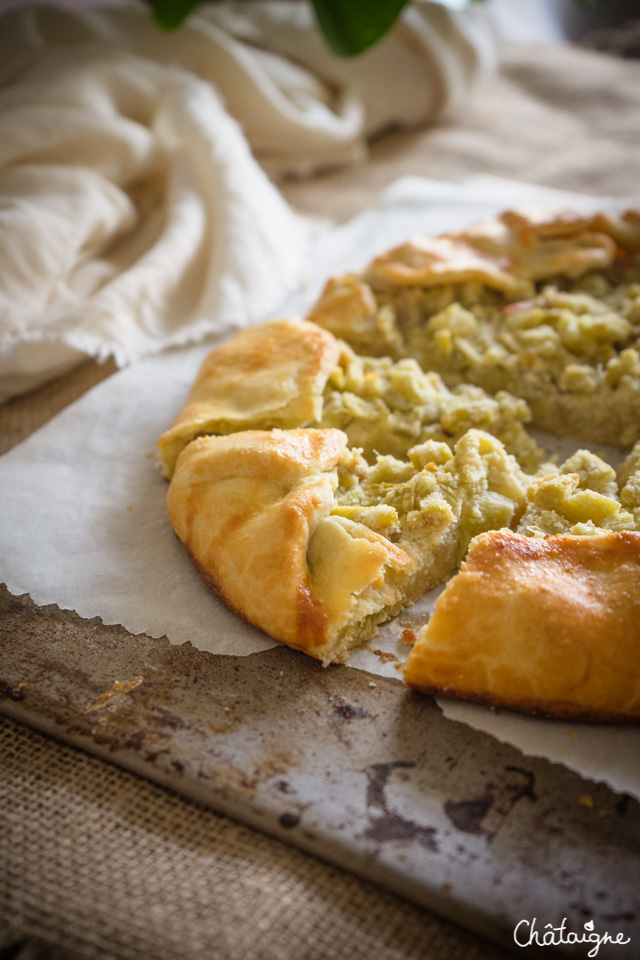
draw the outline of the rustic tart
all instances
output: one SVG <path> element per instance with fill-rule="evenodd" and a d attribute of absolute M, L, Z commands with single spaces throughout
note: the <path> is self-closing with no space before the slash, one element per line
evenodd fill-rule
<path fill-rule="evenodd" d="M 553 715 L 606 719 L 637 718 L 637 700 L 608 683 L 606 697 L 587 687 L 582 698 L 544 681 L 546 657 L 556 682 L 561 678 L 541 626 L 539 648 L 534 647 L 539 623 L 583 577 L 580 564 L 590 543 L 613 565 L 623 553 L 629 577 L 608 607 L 612 620 L 598 620 L 608 632 L 634 590 L 640 547 L 640 443 L 617 472 L 600 456 L 584 448 L 561 464 L 549 463 L 525 427 L 532 422 L 598 439 L 604 430 L 588 418 L 592 403 L 611 418 L 607 439 L 629 445 L 638 435 L 640 292 L 637 252 L 640 243 L 638 216 L 546 219 L 512 213 L 465 233 L 408 244 L 375 261 L 362 277 L 352 275 L 330 282 L 310 321 L 277 320 L 243 331 L 208 354 L 176 422 L 157 443 L 164 476 L 171 481 L 167 501 L 172 524 L 208 585 L 241 616 L 279 640 L 327 663 L 346 661 L 351 649 L 375 634 L 379 624 L 455 573 L 471 545 L 468 563 L 446 589 L 472 632 L 464 633 L 440 608 L 422 631 L 407 664 L 406 682 L 421 689 Z M 604 661 L 637 680 L 637 637 L 622 629 L 609 636 L 606 659 L 599 658 L 596 633 L 588 660 L 604 676 Z M 554 599 L 537 589 L 518 607 L 518 575 L 543 583 L 551 541 L 563 572 Z M 595 370 L 592 393 L 566 389 L 559 365 Z M 486 624 L 498 623 L 507 596 L 515 603 L 501 642 L 487 645 Z M 443 662 L 463 662 L 469 669 L 467 679 L 438 674 L 438 648 Z M 479 557 L 485 565 L 482 591 L 469 586 L 468 567 Z M 610 591 L 605 578 L 598 590 L 605 608 Z M 577 331 L 568 365 L 567 329 Z M 530 339 L 513 334 L 515 316 Z M 534 661 L 540 664 L 538 685 L 532 682 Z M 527 680 L 515 684 L 514 663 Z M 527 547 L 508 552 L 514 542 Z"/>

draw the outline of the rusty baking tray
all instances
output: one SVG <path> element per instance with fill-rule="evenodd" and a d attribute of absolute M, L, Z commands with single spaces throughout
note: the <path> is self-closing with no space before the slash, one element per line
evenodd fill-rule
<path fill-rule="evenodd" d="M 54 607 L 38 608 L 27 597 L 13 598 L 4 588 L 0 594 L 0 710 L 199 801 L 379 884 L 507 946 L 514 946 L 514 928 L 522 921 L 559 926 L 566 917 L 565 931 L 621 933 L 629 944 L 602 945 L 597 956 L 623 960 L 639 956 L 640 804 L 600 784 L 588 783 L 562 766 L 526 756 L 489 736 L 444 718 L 432 699 L 407 691 L 400 682 L 340 666 L 327 669 L 288 648 L 277 648 L 247 657 L 218 656 L 138 635 Z M 563 948 L 570 956 L 587 956 L 586 945 Z"/>

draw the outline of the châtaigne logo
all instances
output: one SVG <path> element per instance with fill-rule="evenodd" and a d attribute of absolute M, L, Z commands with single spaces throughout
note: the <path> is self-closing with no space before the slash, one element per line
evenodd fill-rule
<path fill-rule="evenodd" d="M 514 940 L 517 946 L 521 947 L 538 946 L 556 946 L 574 944 L 593 944 L 586 957 L 592 958 L 596 957 L 601 946 L 606 943 L 623 945 L 630 943 L 630 938 L 625 938 L 622 932 L 612 934 L 605 932 L 601 934 L 595 930 L 594 921 L 590 920 L 584 924 L 584 930 L 579 932 L 566 929 L 568 921 L 564 918 L 559 926 L 555 927 L 549 922 L 540 930 L 535 916 L 532 920 L 522 919 L 516 926 L 514 932 Z"/>

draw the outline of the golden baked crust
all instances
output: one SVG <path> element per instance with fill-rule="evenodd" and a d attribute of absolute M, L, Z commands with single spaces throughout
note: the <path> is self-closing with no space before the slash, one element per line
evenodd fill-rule
<path fill-rule="evenodd" d="M 501 530 L 482 534 L 473 541 L 461 569 L 439 597 L 432 617 L 421 631 L 406 664 L 404 675 L 407 685 L 441 697 L 456 697 L 550 717 L 615 721 L 640 721 L 640 533 L 625 531 L 589 536 L 560 535 L 536 539 Z"/>
<path fill-rule="evenodd" d="M 205 358 L 184 406 L 171 429 L 162 435 L 157 445 L 165 478 L 171 478 L 180 451 L 196 437 L 211 434 L 228 434 L 240 430 L 278 427 L 283 428 L 296 427 L 319 421 L 322 407 L 322 394 L 328 375 L 338 362 L 342 346 L 333 337 L 315 325 L 293 319 L 283 319 L 255 326 L 241 332 L 214 350 Z"/>
<path fill-rule="evenodd" d="M 338 484 L 337 466 L 346 448 L 347 437 L 338 430 L 243 431 L 228 436 L 202 437 L 189 444 L 179 457 L 166 502 L 172 525 L 210 587 L 241 616 L 277 639 L 327 663 L 344 659 L 353 641 L 358 642 L 357 628 L 361 617 L 384 619 L 402 607 L 406 585 L 417 566 L 415 559 L 381 535 L 347 519 L 331 516 Z"/>
<path fill-rule="evenodd" d="M 492 394 L 502 390 L 527 400 L 537 427 L 585 440 L 630 445 L 640 437 L 640 213 L 631 210 L 620 216 L 601 213 L 588 216 L 566 213 L 553 216 L 533 210 L 511 211 L 456 234 L 412 240 L 376 258 L 361 275 L 351 274 L 332 279 L 308 317 L 365 353 L 416 358 L 424 370 L 438 370 L 449 387 L 473 383 Z"/>
<path fill-rule="evenodd" d="M 619 217 L 602 213 L 582 216 L 571 212 L 550 215 L 534 209 L 511 211 L 479 223 L 462 232 L 409 241 L 376 258 L 365 271 L 363 279 L 375 289 L 399 286 L 428 286 L 447 283 L 479 282 L 499 290 L 519 294 L 530 289 L 530 282 L 557 276 L 574 278 L 595 269 L 602 269 L 612 265 L 621 246 L 630 251 L 640 249 L 640 229 L 637 212 L 628 212 Z"/>

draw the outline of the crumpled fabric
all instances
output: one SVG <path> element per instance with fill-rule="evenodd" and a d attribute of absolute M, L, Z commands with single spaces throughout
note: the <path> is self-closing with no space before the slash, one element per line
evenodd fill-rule
<path fill-rule="evenodd" d="M 307 175 L 323 167 L 362 159 L 368 138 L 389 125 L 422 123 L 458 109 L 481 71 L 492 62 L 492 38 L 482 19 L 421 0 L 410 7 L 387 39 L 359 58 L 346 61 L 332 55 L 314 25 L 309 3 L 251 0 L 203 6 L 178 32 L 166 34 L 155 25 L 146 7 L 104 7 L 75 11 L 42 7 L 14 10 L 0 20 L 0 401 L 35 387 L 90 356 L 122 365 L 159 351 L 249 324 L 267 315 L 301 279 L 312 250 L 313 227 L 291 211 L 266 173 Z"/>

